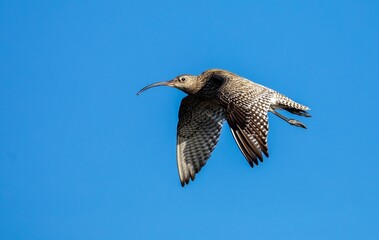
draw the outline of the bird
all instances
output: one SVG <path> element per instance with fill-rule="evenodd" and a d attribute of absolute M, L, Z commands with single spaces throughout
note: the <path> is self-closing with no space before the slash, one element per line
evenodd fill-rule
<path fill-rule="evenodd" d="M 307 117 L 312 117 L 308 112 L 309 108 L 292 100 L 281 93 L 247 79 L 229 71 L 220 69 L 209 69 L 198 75 L 182 74 L 168 81 L 153 83 L 141 89 L 137 94 L 137 96 L 148 89 L 159 86 L 167 86 L 179 89 L 188 95 L 181 100 L 178 117 L 176 146 L 177 164 L 180 181 L 182 187 L 194 180 L 196 175 L 202 168 L 210 157 L 218 142 L 224 122 L 228 123 L 233 137 L 243 155 L 251 167 L 263 162 L 263 156 L 269 157 L 267 138 L 269 130 L 268 113 L 270 112 L 294 126 L 306 129 L 307 127 L 300 121 L 287 118 L 276 110 L 284 110 L 296 115 Z"/>

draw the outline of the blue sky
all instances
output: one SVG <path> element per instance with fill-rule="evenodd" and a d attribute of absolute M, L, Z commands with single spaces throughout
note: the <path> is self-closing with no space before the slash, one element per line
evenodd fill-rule
<path fill-rule="evenodd" d="M 379 115 L 375 101 L 379 90 L 379 18 L 377 1 L 169 1 L 34 1 L 2 0 L 0 7 L 0 239 L 217 239 L 378 239 L 379 190 L 378 128 Z M 227 127 L 223 129 L 219 145 L 194 182 L 182 189 L 177 175 L 175 146 L 178 107 L 185 94 L 172 88 L 155 88 L 137 97 L 134 93 L 149 83 L 170 79 L 182 73 L 198 74 L 209 68 L 226 69 L 274 89 L 311 108 L 312 119 L 303 119 L 308 130 L 293 127 L 270 114 L 269 159 L 252 170 L 239 151 Z"/>

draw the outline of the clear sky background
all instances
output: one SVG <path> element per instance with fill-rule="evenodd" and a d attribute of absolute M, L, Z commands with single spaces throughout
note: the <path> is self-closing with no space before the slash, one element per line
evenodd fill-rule
<path fill-rule="evenodd" d="M 1 0 L 0 5 L 0 239 L 56 240 L 116 239 L 379 239 L 378 224 L 379 207 L 378 106 L 376 101 L 379 93 L 379 1 L 167 1 L 33 1 Z M 180 186 L 176 164 L 176 128 L 179 103 L 186 94 L 171 88 L 155 88 L 137 97 L 136 92 L 147 84 L 170 79 L 182 73 L 198 74 L 209 68 L 227 69 L 278 91 L 311 108 L 312 119 L 302 119 L 308 130 L 292 127 L 270 113 L 269 159 L 254 169 L 249 166 L 236 145 L 226 124 L 214 154 L 194 181 L 184 188 Z"/>

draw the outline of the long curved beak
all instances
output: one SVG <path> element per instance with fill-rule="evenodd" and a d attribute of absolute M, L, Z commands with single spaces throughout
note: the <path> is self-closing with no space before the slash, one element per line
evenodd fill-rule
<path fill-rule="evenodd" d="M 159 82 L 151 84 L 141 89 L 137 94 L 138 95 L 139 95 L 143 92 L 151 88 L 159 86 L 171 86 L 169 87 L 173 86 L 172 83 L 172 81 L 165 81 L 163 82 Z"/>

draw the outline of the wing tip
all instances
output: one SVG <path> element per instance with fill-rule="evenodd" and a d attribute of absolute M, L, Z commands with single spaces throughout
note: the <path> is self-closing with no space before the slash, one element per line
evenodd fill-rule
<path fill-rule="evenodd" d="M 180 182 L 182 187 L 184 187 L 189 184 L 190 180 L 190 178 L 193 182 L 194 181 L 194 177 L 193 179 L 191 178 L 188 177 L 184 179 L 182 178 L 180 178 Z"/>

